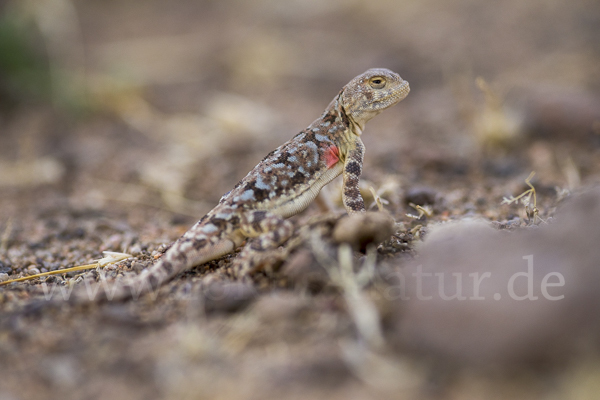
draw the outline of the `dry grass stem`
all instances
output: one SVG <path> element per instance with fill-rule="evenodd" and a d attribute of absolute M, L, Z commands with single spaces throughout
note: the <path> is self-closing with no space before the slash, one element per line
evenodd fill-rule
<path fill-rule="evenodd" d="M 46 276 L 65 274 L 67 273 L 92 269 L 105 267 L 105 266 L 119 262 L 131 257 L 129 254 L 123 253 L 105 251 L 102 253 L 106 256 L 97 260 L 92 264 L 88 264 L 69 268 L 46 272 L 42 273 L 0 282 L 0 285 L 4 285 L 12 283 L 30 280 Z"/>

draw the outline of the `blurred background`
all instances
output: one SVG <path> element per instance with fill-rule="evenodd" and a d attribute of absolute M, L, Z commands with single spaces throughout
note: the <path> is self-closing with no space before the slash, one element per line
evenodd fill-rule
<path fill-rule="evenodd" d="M 141 1 L 3 0 L 0 24 L 0 186 L 4 191 L 50 185 L 79 202 L 98 206 L 111 197 L 162 205 L 193 216 L 207 209 L 267 153 L 311 123 L 349 79 L 371 67 L 391 68 L 411 83 L 412 92 L 405 102 L 372 122 L 363 138 L 368 150 L 364 177 L 378 182 L 393 174 L 400 182 L 445 183 L 481 172 L 496 177 L 528 174 L 532 168 L 544 182 L 572 188 L 597 170 L 594 159 L 600 145 L 599 123 L 600 115 L 600 8 L 594 0 L 481 2 L 473 0 L 431 1 L 192 1 Z M 137 184 L 126 189 L 111 184 L 116 182 Z"/>
<path fill-rule="evenodd" d="M 362 138 L 367 148 L 363 178 L 366 202 L 375 209 L 369 190 L 371 186 L 404 229 L 406 238 L 398 266 L 413 254 L 411 244 L 426 223 L 482 216 L 505 227 L 530 224 L 521 204 L 501 205 L 502 199 L 530 188 L 523 182 L 533 170 L 539 216 L 547 219 L 563 196 L 600 182 L 600 2 L 596 0 L 252 0 L 0 0 L 0 273 L 16 276 L 86 263 L 101 256 L 101 250 L 128 250 L 149 262 L 160 245 L 176 239 L 269 152 L 310 124 L 349 80 L 371 67 L 385 67 L 397 72 L 410 83 L 411 93 L 403 102 L 370 121 Z M 90 313 L 78 310 L 42 311 L 34 307 L 17 309 L 18 302 L 29 300 L 31 284 L 0 292 L 0 306 L 7 317 L 0 321 L 0 399 L 63 397 L 69 398 L 205 398 L 210 396 L 264 398 L 311 394 L 319 398 L 367 398 L 381 394 L 469 398 L 595 398 L 599 363 L 581 364 L 558 379 L 536 378 L 538 370 L 526 369 L 526 378 L 509 376 L 510 384 L 473 374 L 451 381 L 439 365 L 423 369 L 425 357 L 407 363 L 402 345 L 397 360 L 374 358 L 352 365 L 352 349 L 338 345 L 357 338 L 340 296 L 330 291 L 316 297 L 290 291 L 264 295 L 248 313 L 195 319 L 198 305 L 176 300 L 108 306 Z M 376 301 L 387 333 L 394 338 L 393 317 L 389 304 Z M 324 191 L 341 212 L 339 183 Z M 430 205 L 424 221 L 405 216 L 418 213 L 409 204 Z M 192 272 L 176 286 L 182 290 L 204 272 Z M 551 325 L 569 326 L 548 313 L 540 331 Z M 475 359 L 488 352 L 484 339 L 471 350 Z M 434 318 L 431 331 L 444 333 Z M 321 213 L 313 205 L 304 216 Z M 508 339 L 506 348 L 521 348 Z M 446 367 L 454 374 L 452 358 Z"/>

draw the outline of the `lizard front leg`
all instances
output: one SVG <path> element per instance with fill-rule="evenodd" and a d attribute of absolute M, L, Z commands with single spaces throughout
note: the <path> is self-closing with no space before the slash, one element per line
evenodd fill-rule
<path fill-rule="evenodd" d="M 258 210 L 245 213 L 244 217 L 242 218 L 240 231 L 247 237 L 252 238 L 244 248 L 234 264 L 234 274 L 240 278 L 255 271 L 258 265 L 264 261 L 264 257 L 268 256 L 267 252 L 275 249 L 292 235 L 293 231 L 293 224 L 289 221 L 278 215 L 265 211 Z"/>
<path fill-rule="evenodd" d="M 350 150 L 347 152 L 344 164 L 343 175 L 343 188 L 342 197 L 344 206 L 349 215 L 366 211 L 363 198 L 360 193 L 359 186 L 360 177 L 362 172 L 363 159 L 364 155 L 364 146 L 361 140 L 357 137 Z"/>

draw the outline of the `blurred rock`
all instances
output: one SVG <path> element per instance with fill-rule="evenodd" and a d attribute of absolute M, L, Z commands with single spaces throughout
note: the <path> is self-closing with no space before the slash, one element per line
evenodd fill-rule
<path fill-rule="evenodd" d="M 390 238 L 394 231 L 394 221 L 387 213 L 381 212 L 369 212 L 361 214 L 356 214 L 339 220 L 334 229 L 333 234 L 334 240 L 339 243 L 347 243 L 357 250 L 365 250 L 367 246 L 372 243 L 378 244 Z"/>
<path fill-rule="evenodd" d="M 238 311 L 246 307 L 256 299 L 257 293 L 253 286 L 247 284 L 236 282 L 231 282 L 213 281 L 204 291 L 204 306 L 207 313 L 221 312 L 222 313 L 229 313 Z"/>
<path fill-rule="evenodd" d="M 539 88 L 524 96 L 522 101 L 526 117 L 525 124 L 527 130 L 531 137 L 535 138 L 552 139 L 559 139 L 579 142 L 584 144 L 600 146 L 600 136 L 594 127 L 600 120 L 600 96 L 583 90 L 561 87 L 552 88 Z"/>
<path fill-rule="evenodd" d="M 309 298 L 296 296 L 290 292 L 274 292 L 266 296 L 261 296 L 253 307 L 253 313 L 259 317 L 262 323 L 273 326 L 278 323 L 289 324 L 293 324 L 293 321 L 297 320 L 302 314 L 310 309 L 310 302 Z"/>
<path fill-rule="evenodd" d="M 319 264 L 310 250 L 306 249 L 301 249 L 292 255 L 281 270 L 281 274 L 285 277 L 293 287 L 304 288 L 308 289 L 312 293 L 318 293 L 331 281 L 326 270 Z"/>
<path fill-rule="evenodd" d="M 473 222 L 444 225 L 431 230 L 425 242 L 417 249 L 419 257 L 402 271 L 402 278 L 392 284 L 399 290 L 386 292 L 396 294 L 397 309 L 392 340 L 397 346 L 449 362 L 477 366 L 510 368 L 565 360 L 568 356 L 583 354 L 596 345 L 600 326 L 597 316 L 600 309 L 600 293 L 596 285 L 600 280 L 598 239 L 600 235 L 600 190 L 596 188 L 568 200 L 560 207 L 552 224 L 511 232 L 494 230 L 485 222 Z"/>
<path fill-rule="evenodd" d="M 412 203 L 423 206 L 427 204 L 432 205 L 435 203 L 438 192 L 434 188 L 426 186 L 416 186 L 409 189 L 406 193 L 404 197 L 404 201 L 406 205 Z"/>

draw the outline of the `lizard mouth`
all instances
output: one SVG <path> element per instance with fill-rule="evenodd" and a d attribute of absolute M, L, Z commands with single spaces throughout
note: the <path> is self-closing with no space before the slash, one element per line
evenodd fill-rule
<path fill-rule="evenodd" d="M 409 93 L 410 91 L 410 87 L 408 82 L 404 80 L 403 80 L 402 84 L 401 84 L 399 93 L 398 94 L 400 98 L 400 100 L 404 99 Z"/>
<path fill-rule="evenodd" d="M 376 101 L 373 100 L 372 107 L 376 109 L 383 110 L 395 105 L 401 101 L 406 98 L 410 91 L 409 83 L 403 80 L 401 84 L 395 89 L 391 89 L 387 95 Z"/>
<path fill-rule="evenodd" d="M 407 81 L 403 80 L 398 90 L 395 90 L 392 97 L 394 100 L 392 104 L 396 104 L 405 98 L 406 98 L 410 91 L 409 83 Z"/>

